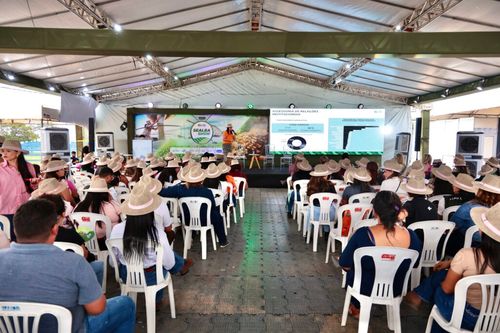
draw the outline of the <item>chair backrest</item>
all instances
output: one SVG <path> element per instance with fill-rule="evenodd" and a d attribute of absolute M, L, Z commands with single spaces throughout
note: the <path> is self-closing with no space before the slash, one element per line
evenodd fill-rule
<path fill-rule="evenodd" d="M 132 190 L 136 184 L 136 182 L 134 181 L 130 182 L 129 182 L 128 186 L 130 190 Z"/>
<path fill-rule="evenodd" d="M 443 258 L 447 242 L 455 226 L 455 223 L 447 221 L 435 220 L 429 220 L 427 221 L 415 222 L 408 226 L 408 229 L 414 230 L 422 230 L 424 239 L 423 244 L 422 252 L 420 260 L 420 267 L 431 267 L 441 259 Z M 439 258 L 438 257 L 438 245 L 443 235 L 446 235 Z"/>
<path fill-rule="evenodd" d="M 120 193 L 122 194 L 118 194 L 118 198 L 117 198 L 119 203 L 121 204 L 125 201 L 129 199 L 130 193 Z"/>
<path fill-rule="evenodd" d="M 446 196 L 450 196 L 447 194 L 444 194 L 440 195 L 435 195 L 428 198 L 428 202 L 429 201 L 434 204 L 436 208 L 438 207 L 439 203 L 439 201 L 445 197 Z"/>
<path fill-rule="evenodd" d="M 294 182 L 293 181 L 294 198 L 295 202 L 297 202 L 302 201 L 304 197 L 299 194 L 300 190 L 307 190 L 307 185 L 309 181 L 310 180 L 306 179 L 304 180 L 298 180 Z"/>
<path fill-rule="evenodd" d="M 201 209 L 202 205 L 206 205 L 206 227 L 211 225 L 210 213 L 211 209 L 211 202 L 209 199 L 201 197 L 185 197 L 179 199 L 179 205 L 181 208 L 181 216 L 183 225 L 187 225 L 191 228 L 197 228 L 202 227 L 201 222 L 202 221 L 201 214 Z M 185 223 L 187 218 L 185 215 L 184 207 L 187 207 L 189 214 L 189 224 Z"/>
<path fill-rule="evenodd" d="M 235 183 L 238 190 L 237 193 L 238 193 L 238 197 L 245 198 L 245 189 L 247 185 L 247 181 L 245 178 L 241 177 L 234 177 Z"/>
<path fill-rule="evenodd" d="M 371 185 L 372 188 L 375 192 L 379 192 L 381 188 L 381 186 L 379 185 Z"/>
<path fill-rule="evenodd" d="M 72 320 L 72 315 L 69 310 L 61 306 L 51 304 L 24 302 L 2 302 L 0 304 L 0 332 L 5 333 L 12 333 L 35 332 L 39 332 L 39 325 L 41 316 L 45 314 L 49 314 L 55 317 L 57 321 L 58 330 L 57 333 L 64 333 L 71 332 Z"/>
<path fill-rule="evenodd" d="M 337 209 L 341 201 L 341 197 L 335 193 L 322 192 L 313 194 L 309 198 L 309 207 L 310 211 L 309 215 L 311 221 L 319 222 L 321 224 L 327 224 L 329 225 L 332 220 L 334 222 L 335 216 L 330 217 L 330 209 L 332 205 Z M 320 213 L 318 219 L 314 219 L 314 203 L 319 203 Z"/>
<path fill-rule="evenodd" d="M 234 206 L 233 197 L 233 186 L 231 183 L 224 181 L 220 181 L 220 188 L 223 193 L 228 195 L 229 202 L 229 206 Z"/>
<path fill-rule="evenodd" d="M 293 189 L 292 178 L 290 175 L 289 178 L 288 176 L 286 180 L 287 188 L 287 192 L 290 193 Z"/>
<path fill-rule="evenodd" d="M 446 221 L 450 221 L 450 220 L 453 215 L 458 209 L 461 206 L 459 205 L 454 205 L 456 206 L 451 206 L 445 209 L 444 208 L 443 215 L 443 220 Z"/>
<path fill-rule="evenodd" d="M 2 229 L 6 235 L 9 240 L 10 240 L 10 222 L 6 216 L 2 215 L 0 215 L 0 222 Z"/>
<path fill-rule="evenodd" d="M 106 243 L 115 271 L 115 277 L 118 282 L 126 283 L 128 285 L 135 288 L 143 288 L 147 287 L 144 271 L 143 257 L 133 256 L 128 259 L 124 257 L 123 243 L 123 239 L 107 239 Z M 154 248 L 152 243 L 148 242 L 146 249 L 154 249 L 156 256 L 156 276 L 157 280 L 156 284 L 163 282 L 166 278 L 163 273 L 163 247 L 158 243 Z M 122 281 L 119 275 L 118 263 L 119 263 L 118 257 L 125 261 L 127 269 L 127 274 L 126 281 Z"/>
<path fill-rule="evenodd" d="M 220 206 L 223 203 L 224 199 L 224 194 L 221 190 L 217 189 L 209 189 L 211 190 L 215 200 L 216 206 Z"/>
<path fill-rule="evenodd" d="M 372 218 L 370 219 L 365 219 L 361 220 L 356 223 L 351 223 L 351 230 L 350 235 L 354 234 L 357 230 L 363 227 L 369 227 L 374 226 L 378 224 L 378 220 L 376 218 Z"/>
<path fill-rule="evenodd" d="M 374 198 L 376 194 L 377 193 L 368 192 L 366 193 L 361 193 L 353 195 L 350 197 L 348 202 L 349 204 L 356 203 L 362 203 L 371 204 L 371 203 Z"/>
<path fill-rule="evenodd" d="M 83 250 L 81 246 L 77 244 L 68 242 L 54 242 L 53 245 L 59 248 L 64 251 L 71 251 L 82 256 L 84 256 L 84 254 Z"/>
<path fill-rule="evenodd" d="M 96 254 L 100 251 L 96 234 L 96 221 L 103 221 L 105 226 L 106 238 L 109 239 L 111 233 L 112 225 L 110 219 L 106 216 L 102 214 L 91 213 L 87 212 L 78 212 L 70 214 L 70 219 L 76 223 L 77 223 L 78 227 L 84 227 L 88 228 L 93 231 L 96 235 L 86 242 L 86 246 L 91 253 Z"/>
<path fill-rule="evenodd" d="M 333 187 L 337 188 L 337 186 L 345 184 L 343 180 L 335 179 L 331 179 L 330 182 L 335 186 Z"/>
<path fill-rule="evenodd" d="M 162 201 L 166 204 L 169 210 L 170 215 L 173 224 L 180 224 L 179 213 L 179 208 L 178 199 L 176 198 L 172 198 L 162 197 Z"/>
<path fill-rule="evenodd" d="M 454 306 L 450 322 L 457 331 L 460 329 L 464 312 L 466 301 L 468 288 L 472 285 L 480 285 L 482 297 L 482 302 L 475 328 L 472 332 L 491 333 L 500 332 L 500 274 L 483 274 L 479 275 L 465 277 L 459 280 L 455 286 L 454 297 Z"/>
<path fill-rule="evenodd" d="M 115 189 L 115 190 L 118 195 L 122 194 L 126 194 L 130 193 L 130 190 L 126 187 L 117 186 L 113 188 Z"/>
<path fill-rule="evenodd" d="M 335 189 L 338 194 L 342 196 L 344 191 L 347 186 L 349 186 L 349 185 L 343 182 L 342 183 L 334 184 Z"/>
<path fill-rule="evenodd" d="M 402 292 L 404 296 L 406 292 L 409 277 L 411 271 L 418 257 L 418 252 L 414 250 L 394 247 L 387 247 L 371 246 L 356 249 L 354 253 L 354 278 L 353 289 L 360 292 L 361 288 L 362 272 L 362 267 L 361 262 L 363 257 L 372 257 L 375 268 L 375 277 L 371 296 L 372 300 L 383 299 L 390 299 L 395 297 L 393 287 L 396 274 L 404 262 L 409 262 L 408 269 L 405 274 Z"/>
<path fill-rule="evenodd" d="M 465 234 L 464 245 L 463 247 L 466 248 L 470 248 L 472 245 L 473 237 L 476 232 L 479 232 L 479 228 L 475 225 L 469 227 L 466 232 Z"/>
<path fill-rule="evenodd" d="M 337 229 L 341 231 L 343 226 L 343 219 L 344 213 L 349 212 L 351 219 L 351 227 L 349 228 L 349 232 L 353 231 L 352 230 L 352 226 L 357 224 L 360 220 L 367 219 L 371 214 L 373 210 L 373 206 L 371 204 L 356 203 L 352 204 L 348 204 L 341 206 L 337 209 Z M 350 234 L 347 235 L 349 238 Z"/>

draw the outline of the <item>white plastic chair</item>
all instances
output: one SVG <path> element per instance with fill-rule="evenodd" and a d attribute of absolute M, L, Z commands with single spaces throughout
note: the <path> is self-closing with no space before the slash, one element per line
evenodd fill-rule
<path fill-rule="evenodd" d="M 170 216 L 172 220 L 172 229 L 174 229 L 181 226 L 182 225 L 180 220 L 179 211 L 178 199 L 177 198 L 173 198 L 161 197 L 163 202 L 166 204 L 169 210 Z"/>
<path fill-rule="evenodd" d="M 294 182 L 293 181 L 294 200 L 294 204 L 292 208 L 292 213 L 293 219 L 297 219 L 298 215 L 298 209 L 302 206 L 305 201 L 303 196 L 300 196 L 300 189 L 306 189 L 309 181 L 308 179 L 304 180 L 298 180 Z M 300 197 L 300 200 L 297 199 Z"/>
<path fill-rule="evenodd" d="M 448 194 L 444 194 L 440 195 L 435 195 L 428 198 L 427 200 L 434 204 L 436 208 L 438 207 L 440 200 L 445 199 L 443 198 L 450 195 Z"/>
<path fill-rule="evenodd" d="M 331 179 L 330 182 L 335 186 L 333 187 L 337 188 L 337 186 L 341 185 L 345 185 L 344 181 L 339 179 Z"/>
<path fill-rule="evenodd" d="M 489 333 L 500 332 L 500 274 L 485 274 L 465 277 L 459 280 L 455 286 L 454 295 L 454 307 L 450 321 L 447 321 L 440 313 L 436 305 L 434 305 L 428 319 L 426 333 L 430 333 L 434 321 L 441 327 L 448 332 L 453 333 L 463 333 L 467 332 L 482 333 Z M 473 331 L 466 330 L 461 328 L 461 324 L 466 303 L 466 299 L 468 288 L 472 285 L 480 285 L 482 296 L 482 302 L 480 312 L 475 327 Z"/>
<path fill-rule="evenodd" d="M 375 246 L 371 247 L 358 248 L 354 253 L 354 277 L 353 286 L 347 287 L 342 317 L 341 326 L 345 326 L 347 321 L 347 315 L 351 297 L 355 297 L 360 303 L 360 312 L 358 328 L 358 333 L 368 332 L 369 321 L 372 304 L 377 304 L 386 305 L 388 327 L 397 333 L 401 333 L 400 303 L 406 292 L 410 272 L 418 257 L 418 252 L 414 250 L 392 247 L 381 247 Z M 375 280 L 373 284 L 371 295 L 365 295 L 361 294 L 362 268 L 361 262 L 363 257 L 372 257 L 375 267 Z M 394 281 L 397 271 L 405 261 L 410 261 L 409 268 L 405 275 L 402 291 L 402 295 L 396 296 L 393 289 Z"/>
<path fill-rule="evenodd" d="M 128 184 L 129 189 L 132 190 L 136 184 L 136 182 L 134 181 L 130 182 Z"/>
<path fill-rule="evenodd" d="M 82 247 L 79 245 L 74 243 L 66 242 L 54 242 L 53 245 L 59 248 L 64 251 L 68 251 L 69 250 L 79 255 L 84 256 L 84 252 Z"/>
<path fill-rule="evenodd" d="M 307 194 L 307 187 L 305 186 L 300 188 L 299 192 L 298 190 L 298 195 L 301 199 L 297 204 L 295 208 L 296 212 L 296 220 L 299 232 L 301 229 L 302 223 L 304 223 L 303 236 L 304 237 L 305 237 L 307 232 L 307 228 L 305 228 L 306 224 L 305 225 L 306 220 L 305 218 L 308 210 L 309 200 Z"/>
<path fill-rule="evenodd" d="M 443 220 L 446 221 L 450 221 L 450 216 L 451 214 L 456 212 L 460 206 L 461 205 L 454 205 L 456 206 L 451 206 L 447 208 L 443 211 Z"/>
<path fill-rule="evenodd" d="M 353 225 L 351 222 L 351 228 L 350 237 L 359 229 L 363 227 L 370 227 L 374 226 L 378 224 L 378 220 L 376 218 L 372 218 L 370 219 L 365 219 L 361 220 L 355 224 Z"/>
<path fill-rule="evenodd" d="M 348 203 L 351 204 L 356 203 L 360 203 L 371 204 L 372 200 L 375 198 L 376 194 L 377 193 L 368 192 L 366 193 L 361 193 L 353 195 L 349 198 Z"/>
<path fill-rule="evenodd" d="M 342 183 L 338 183 L 337 185 L 334 184 L 335 189 L 337 194 L 340 194 L 338 195 L 342 196 L 344 191 L 347 186 L 349 186 L 350 185 L 343 182 Z"/>
<path fill-rule="evenodd" d="M 97 256 L 97 259 L 104 262 L 103 281 L 102 286 L 103 292 L 106 292 L 107 270 L 107 260 L 109 254 L 107 250 L 100 250 L 98 244 L 96 228 L 96 221 L 103 221 L 105 227 L 106 239 L 109 239 L 111 233 L 112 225 L 110 220 L 107 216 L 100 214 L 85 212 L 78 212 L 70 214 L 70 219 L 75 222 L 76 222 L 79 227 L 83 227 L 82 226 L 94 231 L 95 235 L 89 240 L 85 242 L 87 249 L 93 254 Z"/>
<path fill-rule="evenodd" d="M 226 217 L 224 213 L 223 204 L 225 197 L 224 193 L 220 190 L 216 189 L 210 189 L 212 192 L 214 196 L 215 202 L 217 207 L 219 207 L 219 211 L 223 219 L 224 226 L 224 230 L 226 235 L 228 234 L 227 229 L 226 221 Z"/>
<path fill-rule="evenodd" d="M 9 240 L 10 240 L 10 222 L 6 216 L 2 215 L 0 215 L 0 222 L 2 226 L 2 229 L 6 235 Z"/>
<path fill-rule="evenodd" d="M 245 212 L 245 202 L 244 204 L 245 196 L 245 189 L 247 186 L 247 181 L 245 178 L 241 177 L 234 177 L 235 182 L 237 189 L 237 198 L 239 206 L 240 214 L 240 218 L 243 218 L 243 216 Z"/>
<path fill-rule="evenodd" d="M 411 279 L 411 288 L 412 290 L 418 286 L 420 282 L 422 268 L 429 268 L 434 266 L 439 260 L 444 258 L 445 250 L 448 240 L 455 226 L 455 223 L 446 221 L 436 220 L 429 220 L 427 221 L 415 222 L 408 226 L 408 228 L 414 231 L 418 230 L 422 230 L 424 239 L 422 251 L 418 267 L 413 269 Z M 446 235 L 441 249 L 440 259 L 438 259 L 438 245 L 443 235 Z"/>
<path fill-rule="evenodd" d="M 336 228 L 331 228 L 327 245 L 326 256 L 325 263 L 328 263 L 330 252 L 335 252 L 335 241 L 339 241 L 341 244 L 341 251 L 343 251 L 346 246 L 352 230 L 352 226 L 357 224 L 359 220 L 360 221 L 367 218 L 371 215 L 373 208 L 372 204 L 366 204 L 357 203 L 353 204 L 349 204 L 341 206 L 337 210 L 336 216 L 337 224 Z M 345 212 L 349 212 L 351 217 L 351 226 L 348 235 L 342 237 L 343 220 L 342 218 Z"/>
<path fill-rule="evenodd" d="M 210 199 L 199 197 L 186 197 L 178 199 L 181 212 L 182 224 L 186 231 L 186 236 L 184 240 L 184 258 L 187 259 L 187 250 L 191 247 L 192 237 L 192 231 L 196 230 L 200 231 L 200 238 L 202 250 L 202 260 L 206 260 L 207 254 L 207 231 L 211 231 L 212 240 L 214 251 L 218 248 L 216 248 L 215 232 L 210 217 L 210 213 L 212 206 Z M 206 226 L 201 226 L 201 209 L 202 205 L 206 205 Z M 189 221 L 185 220 L 187 219 L 183 207 L 186 206 L 189 212 Z"/>
<path fill-rule="evenodd" d="M 380 191 L 381 186 L 379 185 L 371 185 L 372 188 L 376 193 Z"/>
<path fill-rule="evenodd" d="M 234 223 L 237 224 L 237 219 L 236 210 L 233 199 L 233 194 L 234 192 L 232 184 L 228 182 L 221 181 L 220 184 L 220 189 L 226 194 L 229 196 L 224 198 L 229 200 L 229 202 L 226 213 L 226 221 L 228 230 L 230 228 L 231 216 L 231 211 L 233 215 Z"/>
<path fill-rule="evenodd" d="M 328 225 L 332 231 L 335 219 L 335 216 L 330 216 L 330 212 L 331 206 L 334 206 L 336 211 L 337 210 L 341 200 L 341 198 L 338 194 L 332 193 L 323 192 L 312 194 L 309 198 L 309 223 L 307 233 L 307 244 L 309 244 L 310 240 L 311 229 L 314 228 L 313 237 L 313 252 L 317 252 L 317 245 L 319 234 L 320 229 L 322 225 Z M 315 208 L 314 203 L 319 203 L 320 212 L 318 218 L 319 219 L 314 219 L 314 210 Z M 304 228 L 305 230 L 305 223 Z"/>
<path fill-rule="evenodd" d="M 280 169 L 285 166 L 289 167 L 292 162 L 292 156 L 290 155 L 282 155 L 284 156 L 280 157 Z"/>
<path fill-rule="evenodd" d="M 123 194 L 129 194 L 130 192 L 129 188 L 125 187 L 117 186 L 114 187 L 115 190 L 118 195 Z"/>
<path fill-rule="evenodd" d="M 163 288 L 168 287 L 169 300 L 170 304 L 171 317 L 176 319 L 176 312 L 173 285 L 171 275 L 167 272 L 166 277 L 163 273 L 163 247 L 159 244 L 155 247 L 156 257 L 156 285 L 146 285 L 146 281 L 144 271 L 143 257 L 134 256 L 129 259 L 125 259 L 123 255 L 123 239 L 107 239 L 106 243 L 108 250 L 112 253 L 111 257 L 114 268 L 116 281 L 120 284 L 121 296 L 129 295 L 136 304 L 136 299 L 137 293 L 144 293 L 145 297 L 147 324 L 147 332 L 152 333 L 156 332 L 156 293 Z M 120 278 L 117 254 L 126 262 L 127 277 L 125 282 Z M 147 247 L 151 249 L 153 247 L 150 242 Z"/>
<path fill-rule="evenodd" d="M 117 198 L 119 203 L 121 204 L 125 201 L 129 199 L 130 193 L 120 193 L 122 194 L 118 194 L 118 198 Z"/>
<path fill-rule="evenodd" d="M 13 333 L 38 332 L 40 319 L 42 315 L 49 314 L 56 318 L 58 328 L 57 333 L 64 333 L 71 332 L 72 324 L 72 315 L 69 310 L 61 306 L 51 304 L 27 302 L 6 302 L 2 301 L 0 304 L 0 332 L 5 333 Z"/>
<path fill-rule="evenodd" d="M 473 236 L 476 232 L 479 232 L 479 228 L 475 225 L 474 225 L 470 227 L 469 227 L 466 232 L 465 235 L 464 244 L 463 248 L 469 248 L 472 246 Z"/>

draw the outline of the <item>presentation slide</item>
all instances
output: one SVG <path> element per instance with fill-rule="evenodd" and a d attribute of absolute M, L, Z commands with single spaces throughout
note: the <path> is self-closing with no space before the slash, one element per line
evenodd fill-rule
<path fill-rule="evenodd" d="M 385 121 L 385 109 L 270 109 L 270 149 L 272 153 L 279 154 L 297 152 L 316 154 L 340 154 L 346 152 L 350 154 L 377 155 L 383 153 L 384 137 L 382 131 Z"/>

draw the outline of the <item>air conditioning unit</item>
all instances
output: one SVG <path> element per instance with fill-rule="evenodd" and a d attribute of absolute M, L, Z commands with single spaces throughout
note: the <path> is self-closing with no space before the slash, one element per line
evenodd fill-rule
<path fill-rule="evenodd" d="M 399 132 L 401 133 L 397 133 L 396 137 L 395 146 L 395 154 L 401 153 L 403 155 L 405 164 L 408 164 L 408 158 L 410 149 L 411 139 L 411 133 L 405 132 Z"/>
<path fill-rule="evenodd" d="M 461 131 L 457 132 L 456 153 L 461 154 L 467 159 L 482 159 L 483 150 L 484 132 L 468 131 Z"/>
<path fill-rule="evenodd" d="M 57 128 L 54 127 L 50 128 L 41 128 L 41 154 L 44 155 L 54 154 L 58 154 L 62 156 L 70 156 L 69 134 L 69 130 L 65 128 Z"/>
<path fill-rule="evenodd" d="M 476 178 L 479 176 L 479 172 L 484 163 L 484 160 L 482 159 L 467 159 L 466 157 L 465 161 L 466 165 L 467 165 L 469 170 L 472 177 Z"/>
<path fill-rule="evenodd" d="M 112 132 L 97 132 L 96 135 L 96 150 L 101 151 L 114 151 L 114 133 Z"/>

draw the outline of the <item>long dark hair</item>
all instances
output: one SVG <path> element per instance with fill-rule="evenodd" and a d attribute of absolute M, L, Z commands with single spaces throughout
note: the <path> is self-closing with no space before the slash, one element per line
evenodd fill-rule
<path fill-rule="evenodd" d="M 85 197 L 86 198 L 76 206 L 74 210 L 76 212 L 88 212 L 100 214 L 101 212 L 101 208 L 104 202 L 110 202 L 110 196 L 108 192 L 101 193 L 95 192 L 88 192 Z"/>
<path fill-rule="evenodd" d="M 434 180 L 434 184 L 433 195 L 449 194 L 453 194 L 453 188 L 451 184 L 447 181 L 443 180 L 439 178 L 435 177 Z"/>
<path fill-rule="evenodd" d="M 391 191 L 379 191 L 373 200 L 373 208 L 376 214 L 379 218 L 385 229 L 389 232 L 393 232 L 395 226 L 398 221 L 398 215 L 402 208 L 402 204 L 400 199 L 398 195 Z"/>
<path fill-rule="evenodd" d="M 138 216 L 133 216 L 127 215 L 127 218 L 123 236 L 123 254 L 126 259 L 139 258 L 143 259 L 149 239 L 155 247 L 158 243 L 158 238 L 157 231 L 155 227 L 154 212 L 151 212 L 147 214 Z"/>
<path fill-rule="evenodd" d="M 360 188 L 360 193 L 366 193 L 373 192 L 373 190 L 368 182 L 357 180 L 359 179 L 354 178 L 352 185 Z"/>
<path fill-rule="evenodd" d="M 143 174 L 143 169 L 141 168 L 137 168 L 135 174 L 132 179 L 131 181 L 133 182 L 137 182 L 139 181 Z"/>
<path fill-rule="evenodd" d="M 313 194 L 317 193 L 326 192 L 336 193 L 333 183 L 327 180 L 322 177 L 316 177 L 314 176 L 310 178 L 310 179 L 307 186 L 307 195 L 310 196 Z"/>
<path fill-rule="evenodd" d="M 378 180 L 378 170 L 379 168 L 377 163 L 373 161 L 369 161 L 371 162 L 368 162 L 366 168 L 369 173 L 371 177 L 371 181 L 368 183 L 371 185 L 379 185 Z"/>
<path fill-rule="evenodd" d="M 28 193 L 32 193 L 33 191 L 30 180 L 32 178 L 36 176 L 32 175 L 28 168 L 28 164 L 24 157 L 24 153 L 20 153 L 18 157 L 17 158 L 17 164 L 18 170 L 22 177 L 26 190 Z"/>
<path fill-rule="evenodd" d="M 473 248 L 477 270 L 479 271 L 479 274 L 483 274 L 489 265 L 496 273 L 500 273 L 500 256 L 497 254 L 500 253 L 500 243 L 494 240 L 486 234 L 482 232 L 481 238 L 481 242 L 478 248 Z M 481 258 L 481 253 L 484 260 L 480 266 Z"/>
<path fill-rule="evenodd" d="M 478 189 L 475 196 L 475 201 L 486 207 L 491 207 L 500 202 L 500 194 L 496 193 L 489 192 L 482 189 Z"/>
<path fill-rule="evenodd" d="M 176 180 L 177 180 L 177 175 L 176 168 L 164 168 L 158 177 L 158 179 L 164 186 L 165 182 L 172 182 Z"/>
<path fill-rule="evenodd" d="M 90 172 L 88 173 L 94 174 L 94 172 L 93 163 L 89 163 L 87 164 L 81 165 L 80 170 L 83 171 Z"/>

